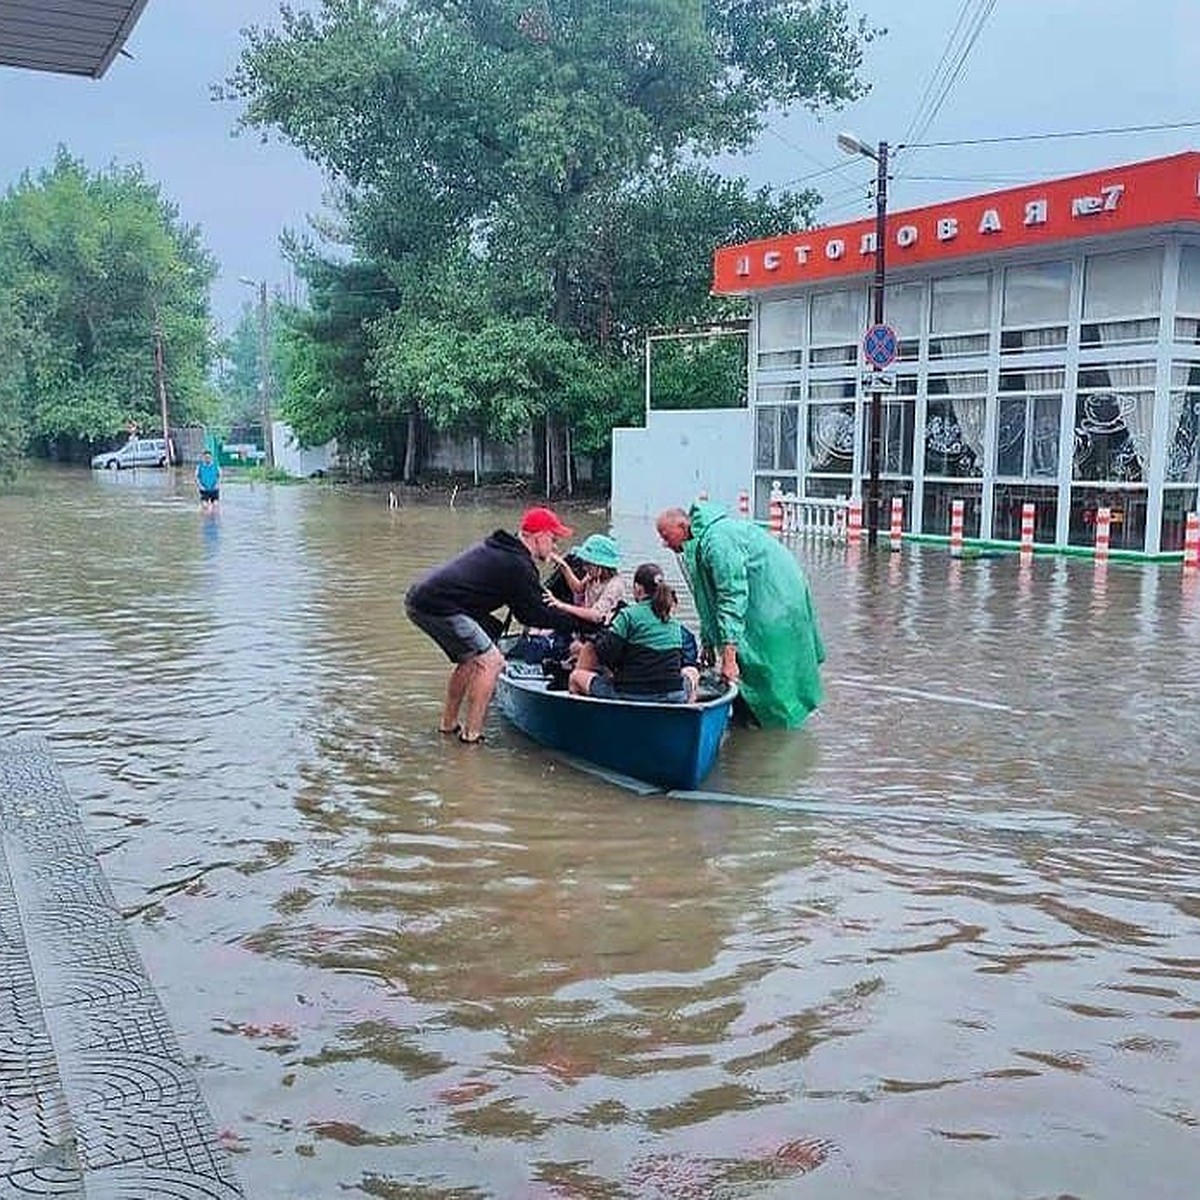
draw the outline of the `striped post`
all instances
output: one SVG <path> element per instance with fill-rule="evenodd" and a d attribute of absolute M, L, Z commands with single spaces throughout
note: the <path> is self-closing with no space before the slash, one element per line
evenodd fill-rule
<path fill-rule="evenodd" d="M 750 513 L 750 495 L 748 490 L 742 489 L 738 494 L 738 512 L 740 517 L 748 518 Z"/>
<path fill-rule="evenodd" d="M 863 520 L 863 507 L 861 497 L 853 496 L 849 499 L 848 510 L 847 542 L 849 546 L 857 546 L 861 543 Z"/>
<path fill-rule="evenodd" d="M 784 509 L 781 486 L 776 480 L 772 485 L 768 507 L 769 521 L 769 530 L 775 537 L 782 537 L 784 517 Z"/>
<path fill-rule="evenodd" d="M 963 541 L 965 502 L 960 499 L 952 500 L 951 511 L 950 538 L 950 554 L 955 557 L 960 557 L 963 549 Z"/>
<path fill-rule="evenodd" d="M 902 497 L 893 497 L 891 505 L 890 547 L 892 551 L 899 551 L 902 547 L 904 502 Z"/>
<path fill-rule="evenodd" d="M 1185 569 L 1194 570 L 1200 567 L 1200 513 L 1190 512 L 1186 517 L 1183 564 Z"/>
<path fill-rule="evenodd" d="M 709 494 L 707 490 L 701 490 L 697 495 L 697 501 L 702 502 L 706 502 L 709 498 Z"/>
<path fill-rule="evenodd" d="M 1111 523 L 1111 509 L 1107 507 L 1099 507 L 1096 516 L 1094 557 L 1096 561 L 1107 561 L 1110 547 Z"/>
<path fill-rule="evenodd" d="M 1024 555 L 1029 555 L 1033 553 L 1036 509 L 1034 502 L 1024 502 L 1022 506 L 1020 534 L 1020 552 Z"/>

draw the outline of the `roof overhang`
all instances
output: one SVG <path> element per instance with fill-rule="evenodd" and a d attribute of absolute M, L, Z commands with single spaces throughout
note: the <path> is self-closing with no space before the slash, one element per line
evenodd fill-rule
<path fill-rule="evenodd" d="M 886 214 L 886 264 L 888 272 L 1040 248 L 1162 227 L 1200 225 L 1200 153 L 1191 152 L 893 213 Z M 870 218 L 717 249 L 714 258 L 713 293 L 725 295 L 751 295 L 779 288 L 828 283 L 874 273 L 877 220 Z"/>
<path fill-rule="evenodd" d="M 96 78 L 104 74 L 124 45 L 146 5 L 147 0 L 0 0 L 0 65 Z"/>

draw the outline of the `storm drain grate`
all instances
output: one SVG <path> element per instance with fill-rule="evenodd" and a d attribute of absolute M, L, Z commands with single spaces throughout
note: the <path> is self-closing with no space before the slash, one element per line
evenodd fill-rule
<path fill-rule="evenodd" d="M 243 1195 L 194 1077 L 184 1058 L 120 915 L 60 773 L 40 740 L 0 741 L 0 1197 L 49 1196 L 97 1200 L 143 1200 L 157 1196 L 203 1200 L 230 1200 Z"/>

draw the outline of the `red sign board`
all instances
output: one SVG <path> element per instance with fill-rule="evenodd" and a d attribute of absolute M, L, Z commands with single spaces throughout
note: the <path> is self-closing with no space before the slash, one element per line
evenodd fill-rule
<path fill-rule="evenodd" d="M 1200 153 L 1191 151 L 1173 156 L 888 214 L 887 221 L 887 264 L 894 269 L 1188 222 L 1200 223 Z M 876 223 L 873 217 L 718 249 L 714 257 L 714 293 L 739 294 L 770 288 L 841 279 L 873 271 Z"/>

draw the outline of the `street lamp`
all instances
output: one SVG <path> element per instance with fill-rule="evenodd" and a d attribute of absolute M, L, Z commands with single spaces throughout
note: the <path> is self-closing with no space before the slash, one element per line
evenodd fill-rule
<path fill-rule="evenodd" d="M 882 140 L 874 149 L 851 133 L 843 132 L 837 135 L 837 145 L 846 154 L 864 156 L 875 161 L 877 166 L 875 252 L 873 291 L 873 325 L 884 325 L 884 297 L 886 282 L 886 238 L 888 143 Z M 873 384 L 871 388 L 868 503 L 868 546 L 873 549 L 877 542 L 881 516 L 880 467 L 882 432 L 882 398 L 878 383 L 880 372 L 878 368 L 873 373 Z"/>
<path fill-rule="evenodd" d="M 259 382 L 261 413 L 266 463 L 269 468 L 274 468 L 270 383 L 270 366 L 268 336 L 269 309 L 268 304 L 268 290 L 266 280 L 258 281 L 241 275 L 238 282 L 258 289 L 259 359 Z"/>

